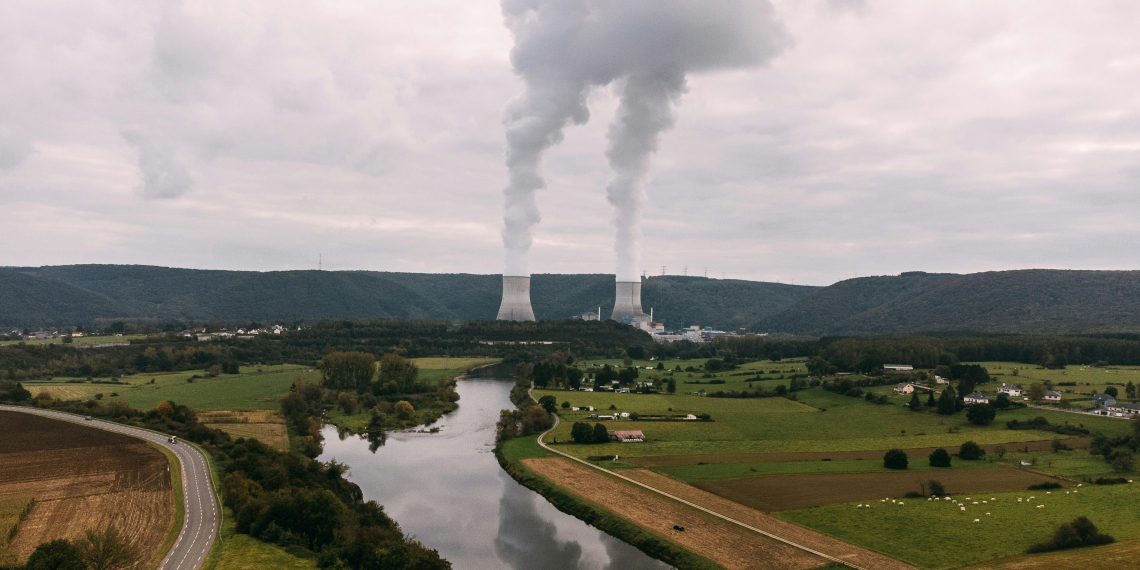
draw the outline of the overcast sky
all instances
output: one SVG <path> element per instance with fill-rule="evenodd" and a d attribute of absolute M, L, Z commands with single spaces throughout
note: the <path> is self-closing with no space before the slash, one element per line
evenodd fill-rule
<path fill-rule="evenodd" d="M 503 108 L 523 88 L 509 61 L 512 40 L 495 0 L 338 1 L 232 0 L 221 2 L 31 0 L 6 3 L 0 34 L 0 265 L 128 263 L 200 268 L 269 270 L 316 268 L 320 253 L 326 269 L 494 273 L 502 272 Z M 653 164 L 644 219 L 643 265 L 648 273 L 693 274 L 811 284 L 912 270 L 963 272 L 1023 268 L 1136 269 L 1140 257 L 1140 2 L 885 2 L 781 0 L 773 4 L 792 41 L 770 64 L 753 70 L 690 76 L 674 128 L 665 134 Z M 591 122 L 568 128 L 565 142 L 550 151 L 530 267 L 533 272 L 613 273 L 614 261 L 605 131 L 617 105 L 611 88 L 590 95 Z"/>

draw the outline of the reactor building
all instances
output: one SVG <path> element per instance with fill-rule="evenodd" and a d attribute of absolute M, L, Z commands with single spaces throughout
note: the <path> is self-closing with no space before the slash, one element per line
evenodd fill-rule
<path fill-rule="evenodd" d="M 531 278 L 527 276 L 511 276 L 503 275 L 503 290 L 501 306 L 496 320 L 515 321 L 536 321 L 530 300 L 530 286 Z"/>
<path fill-rule="evenodd" d="M 642 322 L 648 322 L 651 318 L 642 310 L 641 297 L 642 284 L 640 281 L 632 282 L 617 281 L 615 303 L 610 319 L 637 326 Z"/>

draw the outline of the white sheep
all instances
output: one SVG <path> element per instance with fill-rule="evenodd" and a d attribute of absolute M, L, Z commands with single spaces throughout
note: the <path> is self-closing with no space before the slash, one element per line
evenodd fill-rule
<path fill-rule="evenodd" d="M 1046 506 L 1043 504 L 1039 505 L 1035 508 L 1043 508 Z"/>
<path fill-rule="evenodd" d="M 1046 494 L 1049 495 L 1051 494 L 1051 491 L 1047 491 Z"/>
<path fill-rule="evenodd" d="M 992 514 L 988 512 L 984 514 L 986 514 L 986 516 L 990 516 Z"/>
<path fill-rule="evenodd" d="M 1084 485 L 1082 484 L 1078 484 L 1077 487 L 1081 487 Z"/>
<path fill-rule="evenodd" d="M 966 510 L 965 506 L 961 506 L 960 509 L 961 511 L 965 511 Z"/>
<path fill-rule="evenodd" d="M 901 505 L 905 504 L 901 501 L 900 500 L 897 504 L 901 506 Z"/>
<path fill-rule="evenodd" d="M 980 522 L 980 519 L 974 519 L 975 524 L 976 523 Z"/>
<path fill-rule="evenodd" d="M 977 501 L 973 501 L 972 504 L 976 505 L 979 504 Z"/>

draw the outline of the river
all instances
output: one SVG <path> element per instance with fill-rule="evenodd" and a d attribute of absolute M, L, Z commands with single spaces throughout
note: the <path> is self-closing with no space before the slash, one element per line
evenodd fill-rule
<path fill-rule="evenodd" d="M 508 396 L 514 381 L 489 370 L 458 382 L 459 408 L 435 424 L 441 428 L 438 433 L 389 432 L 386 443 L 371 453 L 368 440 L 354 435 L 341 439 L 333 426 L 326 427 L 322 462 L 334 459 L 350 467 L 348 478 L 362 488 L 365 499 L 378 501 L 405 531 L 450 561 L 456 570 L 487 570 L 509 568 L 520 570 L 663 570 L 671 567 L 643 554 L 636 549 L 554 508 L 544 498 L 515 482 L 500 468 L 493 454 L 495 427 L 501 409 L 512 407 Z"/>

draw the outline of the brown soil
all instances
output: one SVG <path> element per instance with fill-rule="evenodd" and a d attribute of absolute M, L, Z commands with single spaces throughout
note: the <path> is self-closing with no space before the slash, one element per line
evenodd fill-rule
<path fill-rule="evenodd" d="M 200 422 L 211 428 L 220 429 L 235 438 L 255 438 L 267 445 L 281 451 L 289 451 L 289 441 L 284 419 L 279 412 L 271 410 L 235 410 L 231 411 L 215 410 L 194 410 Z"/>
<path fill-rule="evenodd" d="M 22 559 L 29 555 L 38 544 L 59 538 L 72 539 L 80 537 L 87 531 L 114 525 L 129 537 L 139 549 L 143 561 L 151 559 L 164 539 L 173 517 L 172 491 L 166 456 L 146 443 L 136 439 L 80 425 L 15 412 L 0 412 L 0 497 L 33 496 L 36 501 L 28 516 L 20 525 L 10 544 L 11 550 Z"/>
<path fill-rule="evenodd" d="M 791 510 L 855 501 L 876 500 L 886 497 L 902 497 L 908 492 L 920 492 L 919 482 L 935 479 L 943 483 L 947 491 L 954 494 L 1017 491 L 1037 483 L 1052 482 L 1069 485 L 1067 481 L 1009 467 L 994 467 L 956 470 L 907 472 L 908 471 L 841 474 L 804 474 L 693 482 L 693 486 L 730 500 L 764 512 Z"/>
<path fill-rule="evenodd" d="M 525 466 L 574 494 L 619 516 L 654 534 L 721 565 L 730 570 L 802 570 L 824 566 L 828 562 L 814 555 L 706 514 L 647 490 L 635 486 L 563 458 L 522 459 Z M 679 523 L 686 531 L 676 531 L 671 528 Z"/>
<path fill-rule="evenodd" d="M 685 500 L 808 548 L 865 568 L 880 570 L 914 570 L 912 566 L 888 557 L 850 544 L 806 528 L 781 520 L 648 470 L 637 469 L 622 471 L 623 475 Z"/>
<path fill-rule="evenodd" d="M 881 459 L 887 450 L 865 450 L 861 451 L 762 453 L 732 454 L 670 455 L 625 458 L 633 465 L 649 468 L 699 464 L 769 462 L 813 461 L 825 459 L 840 460 L 873 459 Z M 1052 440 L 1035 441 L 1000 444 L 988 444 L 980 446 L 991 453 L 1003 445 L 1010 452 L 1026 450 L 1031 451 L 1051 450 Z M 1083 449 L 1088 447 L 1091 441 L 1090 437 L 1071 437 L 1063 440 L 1066 445 L 1075 449 Z M 914 448 L 904 450 L 909 457 L 926 457 L 937 448 Z M 947 448 L 953 454 L 955 450 Z"/>

